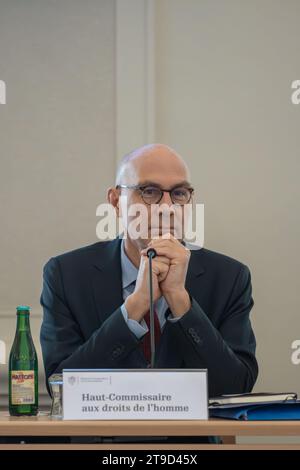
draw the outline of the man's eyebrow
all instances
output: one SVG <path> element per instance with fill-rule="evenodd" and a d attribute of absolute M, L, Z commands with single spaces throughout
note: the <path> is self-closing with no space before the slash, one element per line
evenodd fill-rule
<path fill-rule="evenodd" d="M 155 182 L 148 180 L 143 180 L 137 185 L 140 186 L 152 186 L 160 188 L 163 186 Z M 172 188 L 180 187 L 184 186 L 187 187 L 191 187 L 191 184 L 186 180 L 182 180 L 184 181 L 181 181 L 172 186 Z"/>

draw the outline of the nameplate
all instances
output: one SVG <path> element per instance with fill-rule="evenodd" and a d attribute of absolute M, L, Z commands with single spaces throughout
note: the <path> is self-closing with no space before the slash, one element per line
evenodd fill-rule
<path fill-rule="evenodd" d="M 207 369 L 105 369 L 103 370 L 63 370 L 63 420 L 69 420 L 208 420 L 208 414 Z"/>

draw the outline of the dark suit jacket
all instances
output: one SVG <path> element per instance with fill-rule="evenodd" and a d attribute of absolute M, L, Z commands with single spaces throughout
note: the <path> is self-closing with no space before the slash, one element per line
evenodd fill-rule
<path fill-rule="evenodd" d="M 140 347 L 140 342 L 129 329 L 121 313 L 120 307 L 123 303 L 121 277 L 120 252 L 120 239 L 106 242 L 100 242 L 51 258 L 45 266 L 43 289 L 40 300 L 44 311 L 40 337 L 46 374 L 47 379 L 53 372 L 60 372 L 65 368 L 146 368 L 146 362 Z M 191 253 L 186 282 L 186 287 L 191 297 L 192 307 L 177 323 L 166 322 L 156 353 L 156 368 L 208 368 L 209 395 L 214 396 L 226 393 L 239 393 L 251 391 L 258 375 L 258 368 L 255 356 L 256 343 L 249 319 L 249 314 L 253 304 L 250 273 L 245 265 L 224 255 L 203 248 Z M 171 312 L 167 309 L 166 316 Z"/>

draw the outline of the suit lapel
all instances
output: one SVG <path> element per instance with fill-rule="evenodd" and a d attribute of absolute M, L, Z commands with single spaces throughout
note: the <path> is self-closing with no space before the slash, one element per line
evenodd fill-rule
<path fill-rule="evenodd" d="M 93 263 L 92 270 L 92 287 L 97 313 L 102 324 L 123 302 L 122 289 L 122 278 L 120 256 L 120 251 L 121 239 L 118 238 L 107 243 L 106 247 L 101 247 Z"/>
<path fill-rule="evenodd" d="M 203 274 L 204 274 L 205 270 L 201 262 L 202 250 L 191 250 L 191 255 L 185 285 L 186 289 L 192 296 L 197 298 L 199 293 L 199 284 L 198 277 Z"/>

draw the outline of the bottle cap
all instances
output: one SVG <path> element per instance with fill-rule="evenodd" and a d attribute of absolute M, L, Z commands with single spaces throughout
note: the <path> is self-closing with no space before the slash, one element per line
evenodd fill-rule
<path fill-rule="evenodd" d="M 17 312 L 30 312 L 30 308 L 29 306 L 19 305 L 21 306 L 17 306 Z"/>

